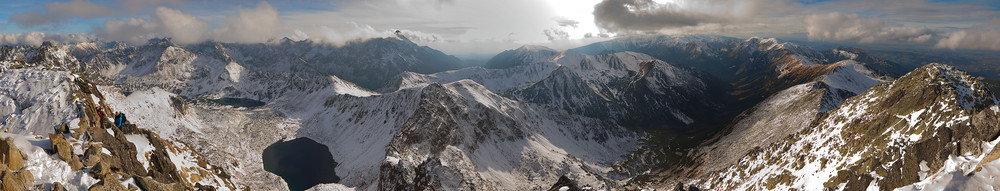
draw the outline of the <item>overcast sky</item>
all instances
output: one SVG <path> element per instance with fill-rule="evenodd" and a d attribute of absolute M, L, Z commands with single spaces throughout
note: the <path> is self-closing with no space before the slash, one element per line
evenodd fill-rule
<path fill-rule="evenodd" d="M 298 40 L 307 39 L 335 44 L 354 39 L 388 36 L 398 29 L 418 44 L 431 46 L 451 54 L 490 54 L 528 44 L 544 45 L 559 49 L 574 47 L 622 35 L 660 33 L 669 34 L 713 34 L 737 37 L 757 36 L 853 43 L 906 43 L 937 48 L 1000 50 L 1000 1 L 990 0 L 955 1 L 895 0 L 870 1 L 866 0 L 628 0 L 354 0 L 332 1 L 310 0 L 276 0 L 266 1 L 244 0 L 56 0 L 52 1 L 20 0 L 5 0 L 0 5 L 0 18 L 0 43 L 37 45 L 46 40 L 69 42 L 100 40 L 116 40 L 142 44 L 150 38 L 169 37 L 182 45 L 210 40 L 241 43 L 262 43 L 286 37 Z"/>

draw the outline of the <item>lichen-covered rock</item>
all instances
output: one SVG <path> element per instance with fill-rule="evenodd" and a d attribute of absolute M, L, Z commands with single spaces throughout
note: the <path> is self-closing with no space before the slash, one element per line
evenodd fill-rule
<path fill-rule="evenodd" d="M 12 138 L 9 137 L 0 142 L 0 162 L 6 165 L 10 169 L 15 171 L 20 169 L 24 167 L 24 160 L 28 157 L 18 149 L 14 144 Z"/>
<path fill-rule="evenodd" d="M 113 169 L 124 174 L 144 176 L 148 174 L 143 166 L 136 158 L 137 154 L 137 150 L 133 143 L 129 142 L 121 131 L 112 125 L 106 125 L 107 128 L 111 129 L 111 134 L 106 130 L 92 130 L 91 132 L 94 137 L 93 141 L 101 143 L 103 148 L 108 150 L 110 155 L 101 153 L 101 161 L 106 163 Z"/>
<path fill-rule="evenodd" d="M 53 191 L 66 191 L 66 188 L 59 182 L 53 182 L 50 190 Z"/>
<path fill-rule="evenodd" d="M 111 170 L 107 162 L 102 161 L 100 162 L 99 162 L 90 170 L 90 174 L 94 177 L 100 179 L 102 179 L 106 177 L 111 171 Z"/>
<path fill-rule="evenodd" d="M 34 184 L 34 178 L 31 171 L 25 170 L 25 171 L 14 173 L 10 171 L 3 171 L 0 175 L 0 179 L 2 179 L 2 183 L 0 183 L 3 187 L 3 191 L 21 191 L 26 190 Z"/>
<path fill-rule="evenodd" d="M 129 191 L 125 186 L 121 184 L 121 182 L 117 180 L 116 175 L 111 175 L 104 178 L 99 182 L 98 183 L 91 186 L 88 190 L 89 191 Z"/>
<path fill-rule="evenodd" d="M 64 138 L 62 134 L 49 134 L 50 141 L 52 146 L 52 150 L 55 151 L 59 158 L 60 159 L 68 163 L 72 160 L 73 156 L 72 152 L 72 148 L 68 141 Z"/>
<path fill-rule="evenodd" d="M 100 145 L 96 144 L 91 144 L 86 150 L 84 154 L 84 165 L 89 167 L 92 166 L 96 165 L 101 159 L 101 151 L 102 147 Z"/>
<path fill-rule="evenodd" d="M 133 177 L 137 184 L 142 190 L 149 191 L 183 191 L 184 187 L 177 183 L 165 184 L 167 183 L 161 183 L 148 177 Z"/>
<path fill-rule="evenodd" d="M 74 155 L 71 160 L 67 161 L 72 170 L 77 170 L 82 169 L 84 166 L 79 157 L 79 156 Z"/>

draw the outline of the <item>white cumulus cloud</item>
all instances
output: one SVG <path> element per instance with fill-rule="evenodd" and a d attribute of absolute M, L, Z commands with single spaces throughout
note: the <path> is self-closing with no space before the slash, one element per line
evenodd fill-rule
<path fill-rule="evenodd" d="M 214 39 L 219 41 L 241 43 L 262 43 L 274 38 L 278 33 L 282 23 L 278 16 L 278 11 L 268 3 L 263 1 L 257 4 L 255 8 L 251 9 L 240 7 L 237 14 L 226 18 L 221 27 L 214 30 Z"/>
<path fill-rule="evenodd" d="M 95 38 L 94 36 L 86 33 L 78 33 L 56 34 L 49 34 L 42 32 L 24 32 L 26 33 L 6 34 L 0 34 L 0 44 L 21 45 L 40 46 L 44 41 L 49 41 L 57 43 L 77 43 L 93 41 Z"/>
<path fill-rule="evenodd" d="M 208 39 L 208 33 L 211 25 L 203 21 L 192 15 L 187 14 L 180 11 L 164 7 L 158 7 L 152 17 L 151 22 L 141 18 L 131 18 L 127 20 L 109 20 L 104 23 L 103 29 L 99 29 L 96 33 L 105 40 L 122 41 L 139 44 L 144 43 L 150 38 L 167 37 L 171 38 L 174 42 L 182 44 L 188 44 L 201 42 Z"/>
<path fill-rule="evenodd" d="M 1000 19 L 995 19 L 985 23 L 976 25 L 975 25 L 966 30 L 957 31 L 949 34 L 935 45 L 936 48 L 961 49 L 977 49 L 1000 50 Z"/>

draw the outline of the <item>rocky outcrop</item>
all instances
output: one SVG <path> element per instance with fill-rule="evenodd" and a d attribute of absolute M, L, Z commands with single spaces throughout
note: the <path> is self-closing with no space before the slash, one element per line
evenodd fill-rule
<path fill-rule="evenodd" d="M 18 149 L 13 143 L 13 139 L 9 137 L 0 142 L 0 164 L 2 164 L 5 170 L 8 169 L 16 171 L 24 167 L 24 160 L 28 157 Z"/>
<path fill-rule="evenodd" d="M 577 184 L 577 182 L 572 180 L 565 176 L 560 176 L 560 177 L 556 183 L 550 188 L 546 191 L 582 191 L 582 190 Z"/>
<path fill-rule="evenodd" d="M 148 177 L 133 177 L 137 184 L 142 190 L 151 191 L 181 191 L 185 190 L 183 185 L 177 183 L 167 184 L 159 182 Z"/>
<path fill-rule="evenodd" d="M 15 173 L 10 171 L 3 171 L 0 177 L 2 188 L 5 191 L 22 191 L 32 187 L 34 182 L 34 178 L 31 171 L 27 170 Z"/>
<path fill-rule="evenodd" d="M 51 188 L 50 186 L 50 191 L 66 191 L 67 189 L 59 182 L 53 182 Z"/>
<path fill-rule="evenodd" d="M 60 160 L 62 160 L 66 162 L 70 165 L 72 169 L 76 170 L 82 168 L 83 164 L 78 156 L 72 154 L 73 149 L 68 141 L 64 138 L 62 134 L 49 134 L 50 141 L 52 145 L 52 148 L 56 153 Z"/>
<path fill-rule="evenodd" d="M 708 172 L 695 181 L 697 186 L 715 190 L 760 190 L 813 190 L 827 188 L 850 190 L 863 190 L 877 187 L 883 190 L 899 188 L 917 183 L 958 169 L 967 173 L 973 172 L 978 162 L 968 163 L 955 158 L 985 158 L 990 157 L 983 151 L 994 150 L 994 145 L 983 143 L 995 140 L 1000 131 L 997 115 L 997 99 L 984 89 L 979 81 L 952 67 L 940 64 L 929 64 L 913 71 L 890 83 L 880 84 L 857 96 L 848 99 L 838 107 L 817 119 L 804 129 L 777 142 L 751 150 L 735 164 L 715 172 Z"/>
<path fill-rule="evenodd" d="M 116 174 L 112 174 L 109 176 L 107 176 L 101 179 L 101 181 L 91 186 L 88 190 L 89 191 L 128 191 L 130 190 L 123 185 L 121 183 L 118 179 L 118 175 Z"/>
<path fill-rule="evenodd" d="M 101 152 L 102 148 L 101 145 L 97 144 L 91 144 L 90 146 L 86 148 L 84 155 L 84 165 L 89 167 L 94 166 L 100 162 L 101 160 Z"/>

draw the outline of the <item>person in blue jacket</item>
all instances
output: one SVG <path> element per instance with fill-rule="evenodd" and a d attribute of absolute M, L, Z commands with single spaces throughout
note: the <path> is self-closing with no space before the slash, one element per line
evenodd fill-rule
<path fill-rule="evenodd" d="M 116 127 L 121 127 L 126 122 L 126 118 L 124 114 L 119 112 L 116 112 L 115 118 L 115 122 L 114 123 Z"/>

